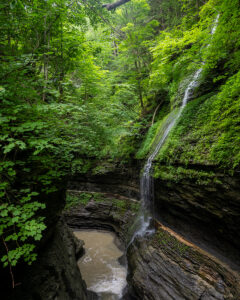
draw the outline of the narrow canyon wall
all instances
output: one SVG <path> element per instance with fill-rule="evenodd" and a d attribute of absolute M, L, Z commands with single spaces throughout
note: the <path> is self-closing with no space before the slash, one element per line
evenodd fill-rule
<path fill-rule="evenodd" d="M 216 171 L 216 178 L 218 183 L 210 182 L 206 184 L 200 184 L 191 178 L 186 178 L 176 182 L 169 180 L 163 180 L 159 179 L 155 180 L 155 198 L 154 205 L 157 218 L 175 230 L 181 232 L 200 245 L 208 244 L 233 260 L 240 265 L 239 250 L 240 252 L 240 179 L 239 172 L 231 176 Z"/>
<path fill-rule="evenodd" d="M 83 281 L 77 265 L 77 254 L 80 250 L 75 241 L 72 232 L 61 219 L 52 230 L 52 232 L 44 246 L 40 250 L 37 261 L 31 266 L 18 266 L 16 279 L 18 284 L 14 290 L 9 290 L 5 291 L 3 299 L 20 300 L 53 300 L 83 300 L 87 299 L 85 283 Z"/>
<path fill-rule="evenodd" d="M 45 223 L 48 227 L 43 233 L 43 238 L 36 246 L 38 256 L 36 261 L 30 266 L 20 262 L 13 270 L 15 285 L 14 289 L 11 288 L 11 278 L 9 269 L 0 267 L 1 295 L 1 299 L 16 300 L 83 300 L 87 299 L 85 283 L 83 281 L 77 265 L 77 258 L 78 254 L 81 250 L 81 248 L 75 239 L 71 231 L 61 218 L 62 210 L 65 204 L 65 189 L 63 185 L 58 191 L 47 195 L 41 195 L 42 199 L 46 204 L 46 209 L 42 211 L 45 218 Z"/>
<path fill-rule="evenodd" d="M 128 258 L 130 274 L 128 280 L 134 289 L 137 299 L 150 300 L 201 300 L 233 300 L 240 299 L 240 278 L 239 273 L 235 272 L 224 263 L 213 256 L 192 244 L 184 240 L 174 232 L 163 226 L 159 225 L 154 235 L 148 238 L 137 239 L 130 247 L 128 251 Z"/>
<path fill-rule="evenodd" d="M 94 174 L 90 173 L 84 174 L 76 174 L 69 180 L 68 189 L 72 190 L 89 191 L 117 194 L 130 198 L 138 199 L 140 198 L 139 191 L 139 183 L 140 165 L 136 160 L 136 164 L 122 167 L 117 167 L 104 172 L 104 174 Z"/>
<path fill-rule="evenodd" d="M 172 180 L 155 179 L 155 190 L 154 211 L 156 222 L 156 231 L 153 236 L 137 239 L 128 250 L 129 269 L 128 282 L 133 288 L 136 299 L 155 300 L 173 300 L 177 299 L 202 300 L 209 300 L 240 299 L 239 234 L 239 222 L 240 186 L 239 177 L 216 172 L 217 181 L 202 184 L 190 177 L 185 178 L 178 182 Z M 116 224 L 115 212 L 110 205 L 89 203 L 82 212 L 74 211 L 65 214 L 68 224 L 73 227 L 77 224 L 96 227 L 100 224 L 105 224 L 106 228 L 113 227 L 118 228 L 124 225 L 124 219 L 120 218 L 121 222 Z M 121 178 L 120 174 L 116 172 L 114 176 L 107 174 L 98 177 L 97 183 L 102 182 L 101 191 L 108 185 L 110 191 L 116 191 L 116 181 L 112 186 L 113 178 Z M 139 179 L 136 168 L 135 173 L 130 176 L 130 183 L 126 175 L 124 179 L 126 190 L 124 195 L 128 193 L 127 189 L 133 183 L 136 187 Z M 91 177 L 91 185 L 95 187 L 94 177 Z M 127 231 L 120 233 L 124 236 Z"/>

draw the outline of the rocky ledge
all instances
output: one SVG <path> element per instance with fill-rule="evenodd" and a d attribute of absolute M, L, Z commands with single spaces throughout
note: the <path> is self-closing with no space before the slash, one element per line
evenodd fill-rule
<path fill-rule="evenodd" d="M 134 223 L 135 216 L 137 211 L 139 207 L 139 202 L 128 199 L 124 197 L 116 198 L 117 195 L 110 194 L 88 193 L 87 203 L 81 203 L 81 196 L 87 194 L 76 191 L 71 191 L 68 193 L 72 196 L 79 198 L 79 203 L 68 209 L 64 211 L 63 215 L 66 222 L 69 227 L 75 229 L 85 228 L 86 229 L 103 229 L 111 231 L 114 231 L 123 243 L 126 244 L 130 233 L 129 230 L 130 226 Z"/>
<path fill-rule="evenodd" d="M 209 254 L 196 246 L 185 240 L 180 236 L 168 228 L 158 222 L 156 232 L 153 236 L 143 239 L 138 238 L 129 248 L 128 253 L 128 261 L 130 273 L 128 279 L 136 294 L 137 299 L 156 300 L 201 300 L 233 300 L 240 299 L 240 278 L 239 273 L 235 272 L 224 263 Z"/>
<path fill-rule="evenodd" d="M 68 189 L 73 190 L 108 193 L 121 195 L 126 197 L 135 199 L 139 199 L 140 195 L 139 188 L 140 177 L 139 179 L 140 169 L 140 163 L 136 162 L 135 161 L 135 165 L 130 165 L 123 167 L 124 166 L 119 167 L 111 165 L 105 169 L 101 170 L 94 174 L 90 172 L 86 174 L 76 174 L 69 180 L 68 185 Z"/>

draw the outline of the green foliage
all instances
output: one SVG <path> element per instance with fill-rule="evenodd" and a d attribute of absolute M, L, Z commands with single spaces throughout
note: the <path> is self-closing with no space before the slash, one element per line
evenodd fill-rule
<path fill-rule="evenodd" d="M 239 157 L 240 150 L 239 137 L 239 86 L 239 72 L 230 78 L 221 88 L 220 92 L 215 95 L 211 94 L 207 94 L 204 96 L 196 99 L 188 104 L 179 122 L 175 128 L 170 134 L 168 139 L 159 153 L 158 158 L 159 161 L 164 161 L 168 163 L 179 162 L 182 164 L 205 164 L 216 165 L 232 170 L 238 166 L 240 162 Z M 156 176 L 160 176 L 160 172 L 156 170 Z"/>
<path fill-rule="evenodd" d="M 184 1 L 174 0 L 150 0 L 151 15 L 154 15 L 157 19 L 160 24 L 159 25 L 162 29 L 171 28 L 181 23 L 182 18 L 184 15 L 182 11 L 182 3 L 180 3 Z"/>
<path fill-rule="evenodd" d="M 20 259 L 30 263 L 37 258 L 34 252 L 36 242 L 41 239 L 42 233 L 45 228 L 42 210 L 50 194 L 57 191 L 65 178 L 71 172 L 78 172 L 81 165 L 81 172 L 85 172 L 89 168 L 79 163 L 81 155 L 95 156 L 99 154 L 106 139 L 104 128 L 96 117 L 97 113 L 92 107 L 83 102 L 88 98 L 95 96 L 99 91 L 99 85 L 94 83 L 101 80 L 105 73 L 94 62 L 92 51 L 85 39 L 85 33 L 89 19 L 93 21 L 95 13 L 75 2 L 58 0 L 53 2 L 20 0 L 1 4 L 0 19 L 1 32 L 0 63 L 0 147 L 1 151 L 0 158 L 0 231 L 2 247 L 7 252 L 2 258 L 5 267 L 8 263 L 14 267 Z M 95 18 L 96 23 L 100 18 Z M 93 122 L 88 122 L 91 117 Z M 76 156 L 76 161 L 71 165 Z"/>
<path fill-rule="evenodd" d="M 146 158 L 147 155 L 152 152 L 157 144 L 160 140 L 167 126 L 172 119 L 175 115 L 176 114 L 176 110 L 168 114 L 166 114 L 168 111 L 168 107 L 164 107 L 166 108 L 162 108 L 161 112 L 158 117 L 159 120 L 154 124 L 151 126 L 147 133 L 146 137 L 143 142 L 141 146 L 136 154 L 136 158 L 139 159 Z"/>
<path fill-rule="evenodd" d="M 166 119 L 170 118 L 175 106 L 179 105 L 182 100 L 184 92 L 192 77 L 193 72 L 200 67 L 200 62 L 204 61 L 202 76 L 193 96 L 193 100 L 189 102 L 182 115 L 168 137 L 158 155 L 155 170 L 155 177 L 177 181 L 186 178 L 191 178 L 200 184 L 206 184 L 217 179 L 209 172 L 197 171 L 188 167 L 184 169 L 184 165 L 200 164 L 217 166 L 232 171 L 240 165 L 239 156 L 240 151 L 239 144 L 239 45 L 235 38 L 240 31 L 238 19 L 239 13 L 237 2 L 211 1 L 202 6 L 195 21 L 186 23 L 185 17 L 181 25 L 174 29 L 161 33 L 155 47 L 152 48 L 154 58 L 152 68 L 150 84 L 152 90 L 161 89 L 167 90 L 172 104 L 172 112 Z M 151 150 L 151 145 L 156 144 L 164 129 L 161 124 L 156 130 L 153 126 L 149 131 L 137 155 L 138 159 L 146 156 Z M 219 17 L 217 29 L 213 36 L 208 34 L 216 21 L 216 8 L 219 13 Z M 192 10 L 191 5 L 182 7 L 188 11 Z M 177 163 L 183 166 L 178 168 L 174 167 Z"/>

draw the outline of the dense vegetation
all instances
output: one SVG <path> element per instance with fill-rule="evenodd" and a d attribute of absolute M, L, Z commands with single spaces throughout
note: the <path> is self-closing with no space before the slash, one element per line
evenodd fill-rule
<path fill-rule="evenodd" d="M 47 2 L 42 0 L 7 0 L 0 4 L 1 41 L 0 46 L 0 128 L 1 153 L 0 178 L 0 234 L 3 253 L 1 259 L 5 266 L 15 266 L 20 259 L 30 263 L 36 259 L 34 251 L 36 241 L 40 240 L 45 226 L 41 211 L 45 208 L 45 203 L 48 196 L 58 190 L 72 173 L 101 172 L 106 165 L 123 164 L 132 159 L 144 159 L 161 135 L 166 122 L 175 115 L 187 84 L 191 81 L 194 71 L 202 65 L 203 71 L 199 85 L 176 127 L 172 132 L 157 158 L 156 176 L 165 177 L 170 173 L 171 165 L 176 162 L 182 165 L 195 164 L 209 164 L 233 171 L 240 165 L 240 116 L 239 112 L 240 78 L 239 68 L 240 64 L 240 12 L 239 1 L 215 0 L 204 1 L 196 0 L 133 0 L 110 12 L 99 2 L 90 0 L 81 3 L 69 0 L 52 0 Z M 219 13 L 218 28 L 212 37 L 210 31 Z M 165 169 L 160 169 L 164 163 Z"/>

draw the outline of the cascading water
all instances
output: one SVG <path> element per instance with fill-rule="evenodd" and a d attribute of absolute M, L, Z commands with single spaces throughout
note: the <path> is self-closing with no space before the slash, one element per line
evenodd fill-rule
<path fill-rule="evenodd" d="M 180 117 L 188 101 L 191 97 L 194 90 L 198 85 L 198 81 L 203 69 L 202 67 L 196 71 L 191 82 L 190 82 L 185 91 L 181 106 L 175 118 L 171 119 L 167 125 L 163 134 L 161 138 L 157 144 L 154 150 L 148 158 L 146 163 L 144 167 L 140 182 L 141 209 L 139 214 L 137 230 L 135 232 L 129 244 L 130 245 L 134 240 L 136 236 L 143 236 L 147 234 L 154 232 L 149 229 L 150 222 L 152 218 L 151 214 L 153 211 L 152 207 L 154 202 L 154 185 L 153 179 L 151 175 L 153 161 L 167 138 L 171 130 L 174 126 Z M 218 24 L 219 15 L 217 15 L 211 32 L 212 36 L 215 32 Z M 209 47 L 209 44 L 206 46 Z"/>

